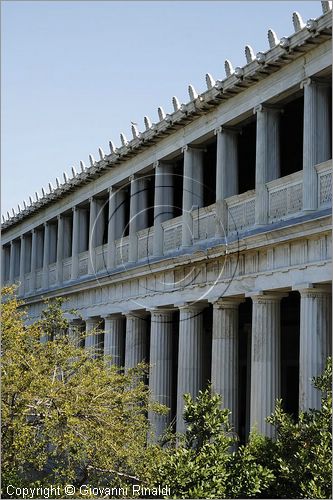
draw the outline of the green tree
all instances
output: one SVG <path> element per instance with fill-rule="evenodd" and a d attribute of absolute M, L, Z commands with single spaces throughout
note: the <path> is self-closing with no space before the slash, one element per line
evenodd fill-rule
<path fill-rule="evenodd" d="M 76 346 L 68 335 L 68 323 L 61 312 L 61 299 L 49 303 L 40 320 L 28 326 L 24 326 L 25 314 L 22 304 L 18 303 L 13 289 L 4 289 L 3 294 L 2 317 L 2 482 L 4 489 L 9 483 L 17 486 L 79 484 L 126 486 L 134 482 L 146 484 L 150 482 L 151 463 L 160 450 L 155 446 L 146 446 L 149 427 L 147 416 L 148 410 L 163 411 L 163 407 L 150 401 L 148 390 L 142 380 L 148 368 L 143 365 L 126 373 L 120 372 L 103 357 L 95 359 L 86 351 Z M 49 338 L 49 342 L 40 342 L 41 338 Z"/>

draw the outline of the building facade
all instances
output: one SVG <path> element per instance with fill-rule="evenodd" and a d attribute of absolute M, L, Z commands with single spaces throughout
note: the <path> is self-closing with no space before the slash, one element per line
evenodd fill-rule
<path fill-rule="evenodd" d="M 282 397 L 287 411 L 296 415 L 299 410 L 320 406 L 320 394 L 311 385 L 311 378 L 322 372 L 326 358 L 331 351 L 331 197 L 332 164 L 331 123 L 331 20 L 330 2 L 322 2 L 323 15 L 304 24 L 298 13 L 293 14 L 294 34 L 280 40 L 272 30 L 268 31 L 268 50 L 255 55 L 250 46 L 245 47 L 246 65 L 233 69 L 229 61 L 225 62 L 226 78 L 216 81 L 206 74 L 207 89 L 200 95 L 189 85 L 189 102 L 183 105 L 174 97 L 172 114 L 158 108 L 159 122 L 153 123 L 145 116 L 143 133 L 133 124 L 130 142 L 121 134 L 121 146 L 117 148 L 110 141 L 110 154 L 105 154 L 100 148 L 98 162 L 91 155 L 89 168 L 81 161 L 80 170 L 50 186 L 29 203 L 2 219 L 2 283 L 18 283 L 18 294 L 26 302 L 31 320 L 39 318 L 45 298 L 62 296 L 67 299 L 65 310 L 76 309 L 77 316 L 70 315 L 72 330 L 86 330 L 85 347 L 112 355 L 114 363 L 129 368 L 144 360 L 150 363 L 149 385 L 155 398 L 171 408 L 167 416 L 150 416 L 158 434 L 173 420 L 178 431 L 182 430 L 183 393 L 195 395 L 210 381 L 214 390 L 223 396 L 223 404 L 232 410 L 232 421 L 242 440 L 253 426 L 266 435 L 272 435 L 272 428 L 264 419 L 273 411 L 276 398 Z"/>

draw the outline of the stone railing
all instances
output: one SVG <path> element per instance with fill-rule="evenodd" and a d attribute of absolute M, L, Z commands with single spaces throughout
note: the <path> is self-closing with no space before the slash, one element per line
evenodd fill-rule
<path fill-rule="evenodd" d="M 72 258 L 70 257 L 63 260 L 63 282 L 70 281 L 71 277 L 71 272 Z"/>
<path fill-rule="evenodd" d="M 29 273 L 26 273 L 24 277 L 24 294 L 26 294 L 30 292 L 31 290 L 31 280 L 32 276 L 30 271 Z"/>
<path fill-rule="evenodd" d="M 79 254 L 79 276 L 83 276 L 88 274 L 88 263 L 89 253 L 90 252 L 86 251 Z"/>
<path fill-rule="evenodd" d="M 116 244 L 116 265 L 120 265 L 123 263 L 128 262 L 129 258 L 129 236 L 127 236 L 121 238 L 115 242 Z"/>
<path fill-rule="evenodd" d="M 235 195 L 226 199 L 227 209 L 227 234 L 232 235 L 247 229 L 253 226 L 255 222 L 255 190 L 251 190 L 246 192 L 239 195 Z"/>
<path fill-rule="evenodd" d="M 200 241 L 214 237 L 216 232 L 216 205 L 212 203 L 212 205 L 198 209 L 194 209 L 192 212 L 193 226 L 193 237 L 194 241 Z"/>
<path fill-rule="evenodd" d="M 43 286 L 43 269 L 39 269 L 37 270 L 36 271 L 36 289 L 38 290 L 42 288 Z"/>
<path fill-rule="evenodd" d="M 266 184 L 268 191 L 269 202 L 268 215 L 268 220 L 270 223 L 291 217 L 302 212 L 303 202 L 303 171 L 299 171 L 294 173 L 272 181 Z"/>
<path fill-rule="evenodd" d="M 49 265 L 49 286 L 52 286 L 56 284 L 56 263 L 53 263 Z"/>
<path fill-rule="evenodd" d="M 164 254 L 171 250 L 175 250 L 180 248 L 182 244 L 182 216 L 172 219 L 170 219 L 162 223 L 163 233 L 163 252 Z"/>
<path fill-rule="evenodd" d="M 331 206 L 332 202 L 332 159 L 327 161 L 320 164 L 316 165 L 316 169 L 318 178 L 318 208 L 327 208 Z"/>
<path fill-rule="evenodd" d="M 104 270 L 107 270 L 108 245 L 106 244 L 105 244 L 100 246 L 95 249 L 95 270 L 96 272 Z"/>
<path fill-rule="evenodd" d="M 138 237 L 138 258 L 139 260 L 153 255 L 153 239 L 154 229 L 155 228 L 151 227 L 140 231 L 137 233 Z"/>

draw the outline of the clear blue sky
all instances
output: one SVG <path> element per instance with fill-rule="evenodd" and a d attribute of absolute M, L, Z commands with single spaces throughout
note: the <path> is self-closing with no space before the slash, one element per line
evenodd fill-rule
<path fill-rule="evenodd" d="M 244 47 L 249 43 L 255 52 L 268 50 L 267 30 L 272 27 L 280 37 L 293 33 L 292 12 L 297 9 L 305 20 L 321 15 L 320 1 L 193 1 L 147 1 L 120 2 L 112 1 L 10 1 L 2 1 L 2 213 L 26 199 L 55 179 L 83 159 L 87 165 L 90 152 L 97 158 L 99 145 L 107 152 L 109 138 L 119 145 L 120 132 L 131 138 L 130 121 L 138 122 L 140 131 L 144 129 L 143 116 L 148 115 L 153 121 L 157 121 L 157 107 L 162 106 L 167 113 L 172 111 L 171 98 L 175 94 L 181 102 L 188 102 L 187 86 L 191 82 L 199 93 L 205 89 L 205 73 L 210 72 L 215 79 L 224 79 L 224 59 L 229 58 L 235 66 L 245 64 Z"/>

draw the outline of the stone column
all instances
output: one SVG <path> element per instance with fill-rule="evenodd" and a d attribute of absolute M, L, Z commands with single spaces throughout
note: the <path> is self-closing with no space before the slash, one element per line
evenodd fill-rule
<path fill-rule="evenodd" d="M 36 288 L 36 274 L 37 254 L 37 230 L 33 228 L 32 233 L 32 241 L 31 246 L 32 244 L 31 251 L 31 281 L 30 292 L 34 292 Z"/>
<path fill-rule="evenodd" d="M 85 320 L 86 324 L 86 328 L 85 349 L 90 352 L 92 357 L 97 357 L 102 354 L 103 350 L 103 334 L 99 331 L 101 324 L 100 318 L 94 317 L 90 317 Z"/>
<path fill-rule="evenodd" d="M 256 225 L 264 225 L 268 223 L 269 198 L 266 183 L 280 177 L 280 156 L 279 133 L 279 120 L 280 110 L 269 108 L 263 105 L 259 105 L 254 110 L 257 116 L 256 143 L 256 180 L 255 219 Z"/>
<path fill-rule="evenodd" d="M 332 315 L 331 290 L 325 287 L 320 287 L 316 288 L 307 288 L 300 290 L 301 300 L 300 329 L 300 353 L 299 404 L 300 410 L 307 410 L 310 408 L 320 409 L 321 403 L 321 393 L 313 385 L 312 378 L 322 374 L 327 357 L 331 354 L 331 317 Z"/>
<path fill-rule="evenodd" d="M 149 413 L 149 418 L 153 431 L 157 437 L 162 435 L 170 423 L 171 419 L 172 387 L 172 370 L 173 372 L 172 359 L 173 332 L 172 311 L 168 310 L 160 310 L 156 309 L 151 311 L 151 326 L 150 349 L 150 361 L 149 386 L 153 399 L 166 406 L 171 409 L 167 415 L 158 415 L 154 412 Z"/>
<path fill-rule="evenodd" d="M 6 281 L 6 246 L 2 245 L 1 248 L 1 284 L 3 287 Z"/>
<path fill-rule="evenodd" d="M 220 127 L 214 131 L 217 138 L 216 173 L 216 203 L 217 223 L 216 232 L 217 236 L 225 236 L 227 232 L 227 207 L 225 199 L 231 196 L 238 194 L 238 158 L 237 137 L 239 132 L 237 130 L 224 127 Z"/>
<path fill-rule="evenodd" d="M 177 396 L 177 423 L 176 428 L 177 432 L 184 432 L 186 427 L 182 417 L 184 408 L 184 402 L 183 395 L 189 392 L 194 399 L 203 387 L 204 378 L 203 373 L 204 368 L 203 363 L 204 332 L 203 325 L 203 305 L 200 304 L 180 306 L 179 340 L 178 357 L 178 373 Z"/>
<path fill-rule="evenodd" d="M 81 319 L 74 319 L 70 321 L 69 326 L 69 339 L 75 347 L 80 347 L 81 343 L 82 329 L 83 323 Z"/>
<path fill-rule="evenodd" d="M 192 245 L 193 235 L 193 220 L 191 211 L 195 206 L 199 208 L 203 206 L 203 186 L 203 150 L 186 146 L 183 148 L 184 156 L 183 193 L 183 216 L 182 239 L 182 245 L 185 247 Z"/>
<path fill-rule="evenodd" d="M 76 205 L 73 209 L 73 225 L 72 232 L 73 230 L 72 239 L 72 260 L 71 275 L 71 279 L 77 279 L 79 271 L 79 209 Z"/>
<path fill-rule="evenodd" d="M 138 220 L 137 216 L 139 208 L 138 193 L 138 188 L 139 188 L 136 177 L 132 175 L 129 180 L 130 180 L 130 209 L 129 232 L 129 261 L 133 262 L 137 261 L 138 253 L 138 239 L 137 235 L 138 227 Z"/>
<path fill-rule="evenodd" d="M 26 250 L 26 240 L 23 234 L 20 237 L 21 252 L 20 250 L 20 279 L 19 277 L 20 282 L 19 293 L 20 295 L 24 295 L 24 290 L 25 270 Z"/>
<path fill-rule="evenodd" d="M 95 273 L 96 267 L 95 268 L 96 260 L 96 255 L 95 251 L 96 243 L 96 235 L 97 213 L 97 203 L 95 199 L 92 196 L 89 201 L 90 201 L 89 225 L 89 246 L 88 251 L 89 249 L 88 262 L 88 274 L 90 275 Z"/>
<path fill-rule="evenodd" d="M 43 258 L 43 271 L 42 288 L 47 289 L 49 285 L 49 267 L 50 245 L 50 233 L 49 228 L 50 230 L 49 223 L 45 221 L 44 226 L 44 237 Z"/>
<path fill-rule="evenodd" d="M 272 294 L 261 293 L 256 295 L 252 295 L 253 306 L 252 327 L 251 366 L 251 393 L 250 416 L 250 428 L 256 428 L 260 433 L 269 437 L 274 437 L 274 429 L 272 425 L 268 424 L 265 420 L 274 411 L 276 399 L 280 398 L 280 299 L 286 295 L 272 293 Z"/>
<path fill-rule="evenodd" d="M 316 210 L 318 206 L 318 183 L 315 165 L 330 159 L 330 121 L 329 117 L 331 112 L 329 102 L 330 89 L 327 83 L 323 83 L 313 79 L 309 78 L 301 83 L 301 88 L 304 88 L 304 115 L 303 138 L 303 210 L 309 211 Z"/>
<path fill-rule="evenodd" d="M 236 433 L 238 429 L 238 387 L 239 383 L 238 376 L 238 310 L 239 304 L 244 300 L 237 298 L 227 297 L 218 300 L 213 306 L 213 328 L 212 351 L 212 362 L 211 379 L 213 391 L 221 395 L 223 406 L 231 410 L 231 421 Z"/>
<path fill-rule="evenodd" d="M 162 223 L 167 220 L 173 217 L 174 202 L 173 201 L 173 165 L 159 161 L 154 164 L 155 170 L 155 186 L 154 209 L 154 235 L 153 246 L 154 256 L 159 256 L 163 255 L 163 232 Z"/>
<path fill-rule="evenodd" d="M 14 275 L 15 257 L 15 244 L 13 240 L 10 243 L 10 259 L 9 276 L 9 280 L 11 284 L 14 282 Z"/>
<path fill-rule="evenodd" d="M 114 314 L 105 316 L 104 340 L 104 356 L 111 356 L 111 364 L 121 367 L 124 365 L 125 328 L 124 321 L 124 317 L 120 314 Z"/>
<path fill-rule="evenodd" d="M 108 188 L 109 198 L 109 202 L 108 225 L 108 252 L 107 265 L 108 269 L 114 268 L 116 264 L 116 248 L 115 244 L 116 238 L 116 227 L 118 222 L 117 219 L 117 205 L 116 201 L 117 195 L 117 191 L 112 187 Z"/>
<path fill-rule="evenodd" d="M 134 312 L 126 313 L 126 332 L 125 355 L 125 369 L 127 370 L 134 367 L 139 363 L 147 360 L 147 346 L 148 326 L 147 319 L 140 313 Z"/>
<path fill-rule="evenodd" d="M 63 262 L 64 240 L 64 219 L 62 215 L 58 215 L 57 220 L 57 245 L 56 268 L 56 281 L 57 285 L 61 285 L 63 281 Z"/>

